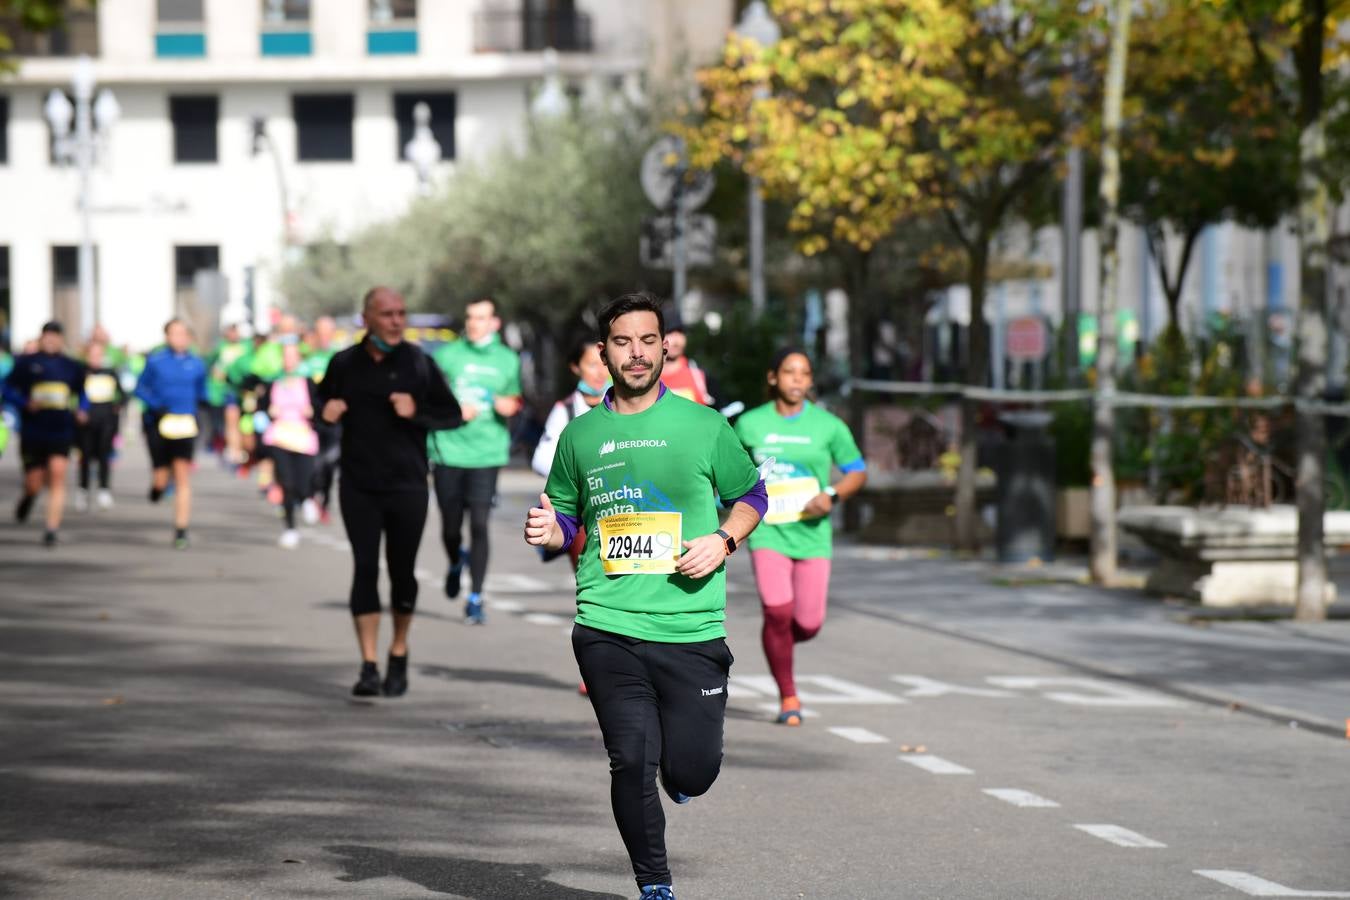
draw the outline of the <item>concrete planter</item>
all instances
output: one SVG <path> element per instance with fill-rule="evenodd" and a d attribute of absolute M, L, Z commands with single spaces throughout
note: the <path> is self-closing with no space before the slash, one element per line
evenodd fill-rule
<path fill-rule="evenodd" d="M 1090 487 L 1067 487 L 1059 489 L 1056 493 L 1056 510 L 1057 536 L 1063 540 L 1084 540 L 1089 538 L 1091 521 L 1090 510 Z"/>

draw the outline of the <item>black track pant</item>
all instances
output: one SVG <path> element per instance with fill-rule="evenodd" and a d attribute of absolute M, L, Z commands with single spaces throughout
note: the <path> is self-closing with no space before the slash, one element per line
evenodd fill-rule
<path fill-rule="evenodd" d="M 657 784 L 658 769 L 666 790 L 697 797 L 709 789 L 719 773 L 722 758 L 727 679 L 733 656 L 723 639 L 681 644 L 644 641 L 576 625 L 572 637 L 574 652 L 610 758 L 612 807 L 619 831 L 629 854 L 639 887 L 672 883 L 665 846 L 665 820 Z"/>
<path fill-rule="evenodd" d="M 268 455 L 274 462 L 274 477 L 283 490 L 283 508 L 287 528 L 295 528 L 295 511 L 310 495 L 315 456 L 269 446 Z"/>
<path fill-rule="evenodd" d="M 489 516 L 494 503 L 499 469 L 495 467 L 471 468 L 448 467 L 436 465 L 433 471 L 434 484 L 442 519 L 442 539 L 452 566 L 459 565 L 464 515 L 467 507 L 470 520 L 469 566 L 472 592 L 482 593 L 489 555 Z"/>
<path fill-rule="evenodd" d="M 315 460 L 311 495 L 319 497 L 319 501 L 325 509 L 330 507 L 331 493 L 340 458 L 341 424 L 333 425 L 321 421 L 315 424 L 319 439 L 319 453 Z"/>
<path fill-rule="evenodd" d="M 391 606 L 396 613 L 413 613 L 418 591 L 415 563 L 427 515 L 428 495 L 425 488 L 390 492 L 364 492 L 339 483 L 339 495 L 343 520 L 354 555 L 354 571 L 350 597 L 352 616 L 381 612 L 378 588 L 380 543 L 382 534 L 386 542 L 386 558 L 391 584 Z"/>
<path fill-rule="evenodd" d="M 110 466 L 114 440 L 118 432 L 118 418 L 114 415 L 91 416 L 89 421 L 78 429 L 78 443 L 80 451 L 79 486 L 86 491 L 89 487 L 91 466 L 97 463 L 99 488 L 105 489 L 109 488 Z"/>

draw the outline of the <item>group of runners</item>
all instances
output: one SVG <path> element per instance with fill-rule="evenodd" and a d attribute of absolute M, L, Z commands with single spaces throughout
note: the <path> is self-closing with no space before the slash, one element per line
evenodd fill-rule
<path fill-rule="evenodd" d="M 818 634 L 825 619 L 832 552 L 831 510 L 865 484 L 866 465 L 846 424 L 813 402 L 811 357 L 800 348 L 785 348 L 764 364 L 767 401 L 730 422 L 719 410 L 707 375 L 684 356 L 683 330 L 668 330 L 660 301 L 638 292 L 610 302 L 598 315 L 598 333 L 577 341 L 567 359 L 577 384 L 551 410 L 531 464 L 547 483 L 525 520 L 523 539 L 547 558 L 568 554 L 575 569 L 577 614 L 571 639 L 583 687 L 595 713 L 610 761 L 612 809 L 642 898 L 674 898 L 660 793 L 679 805 L 707 792 L 720 772 L 731 652 L 726 643 L 726 559 L 747 546 L 762 607 L 761 647 L 780 692 L 779 724 L 801 726 L 804 712 L 794 684 L 794 647 Z M 49 490 L 44 542 L 57 542 L 69 450 L 79 441 L 82 491 L 98 476 L 97 506 L 110 507 L 107 463 L 128 394 L 138 400 L 154 472 L 149 497 L 154 503 L 173 491 L 175 545 L 186 548 L 199 406 L 210 406 L 211 433 L 228 465 L 260 474 L 260 485 L 282 508 L 284 548 L 297 545 L 296 511 L 311 521 L 325 520 L 335 468 L 339 505 L 354 560 L 349 602 L 361 663 L 353 695 L 399 697 L 409 689 L 409 635 L 418 597 L 416 561 L 434 488 L 448 563 L 443 592 L 456 599 L 467 571 L 466 622 L 485 623 L 490 518 L 512 441 L 507 422 L 523 409 L 519 357 L 500 339 L 501 322 L 489 298 L 467 304 L 463 337 L 429 354 L 405 338 L 407 307 L 398 292 L 379 286 L 361 301 L 365 332 L 354 345 L 337 351 L 330 320 L 302 337 L 298 323 L 283 321 L 268 340 L 250 342 L 232 328 L 205 361 L 192 352 L 187 326 L 172 320 L 129 392 L 96 340 L 80 362 L 66 355 L 60 324 L 45 325 L 36 352 L 18 357 L 4 384 L 5 401 L 22 410 L 23 493 L 15 517 L 26 520 L 41 489 Z M 383 542 L 393 630 L 380 673 L 380 555 Z"/>

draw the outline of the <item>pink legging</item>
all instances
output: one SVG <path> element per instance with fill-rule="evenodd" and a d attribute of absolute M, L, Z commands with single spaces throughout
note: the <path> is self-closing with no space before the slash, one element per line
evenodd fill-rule
<path fill-rule="evenodd" d="M 808 641 L 818 633 L 825 619 L 831 560 L 826 558 L 792 559 L 774 550 L 753 550 L 751 556 L 763 612 L 762 642 L 769 666 L 783 698 L 796 696 L 793 661 L 795 643 Z"/>

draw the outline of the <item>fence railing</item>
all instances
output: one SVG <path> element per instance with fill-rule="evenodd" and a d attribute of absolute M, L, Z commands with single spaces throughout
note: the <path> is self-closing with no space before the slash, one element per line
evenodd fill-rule
<path fill-rule="evenodd" d="M 99 31 L 97 14 L 91 11 L 71 11 L 66 13 L 62 26 L 46 32 L 33 32 L 24 28 L 20 17 L 12 15 L 0 15 L 0 31 L 8 36 L 12 44 L 6 55 L 25 57 L 70 57 L 82 55 L 97 56 L 99 52 Z"/>

